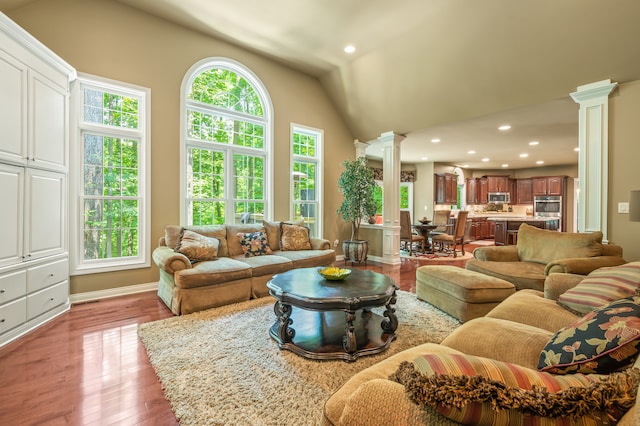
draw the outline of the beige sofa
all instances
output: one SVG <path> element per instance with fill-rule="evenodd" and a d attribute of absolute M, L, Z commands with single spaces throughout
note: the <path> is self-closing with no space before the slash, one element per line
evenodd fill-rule
<path fill-rule="evenodd" d="M 479 247 L 473 251 L 474 258 L 466 262 L 466 269 L 493 276 L 515 284 L 517 290 L 526 289 L 543 290 L 545 278 L 552 273 L 569 273 L 585 275 L 598 268 L 625 264 L 622 254 L 622 247 L 614 244 L 602 244 L 602 232 L 582 233 L 567 233 L 540 229 L 523 223 L 518 229 L 517 245 Z"/>
<path fill-rule="evenodd" d="M 160 270 L 160 279 L 158 285 L 158 296 L 176 315 L 186 314 L 201 310 L 243 301 L 268 295 L 266 284 L 274 275 L 296 268 L 328 266 L 335 262 L 336 256 L 328 240 L 310 238 L 310 248 L 303 250 L 282 250 L 280 246 L 280 222 L 265 221 L 261 224 L 231 225 L 223 225 L 203 227 L 184 227 L 172 225 L 165 226 L 165 236 L 160 239 L 159 246 L 153 251 L 153 259 Z M 193 262 L 185 255 L 177 251 L 184 229 L 219 241 L 215 259 Z M 273 254 L 245 257 L 241 244 L 237 237 L 237 233 L 250 233 L 264 231 Z"/>
<path fill-rule="evenodd" d="M 483 317 L 474 319 L 460 326 L 439 344 L 426 343 L 398 353 L 356 374 L 327 400 L 324 407 L 322 423 L 326 425 L 454 425 L 458 423 L 440 414 L 430 407 L 423 409 L 410 400 L 403 385 L 388 378 L 397 372 L 402 362 L 411 362 L 425 355 L 456 354 L 466 358 L 470 356 L 516 364 L 526 371 L 537 370 L 540 353 L 555 332 L 579 318 L 549 298 L 563 293 L 581 281 L 585 277 L 569 274 L 551 274 L 547 280 L 545 293 L 529 289 L 516 292 Z M 640 396 L 635 397 L 631 394 L 627 403 L 632 406 L 619 421 L 618 426 L 640 425 L 640 410 L 635 411 Z M 521 424 L 522 418 L 514 418 L 511 412 L 511 417 L 493 424 Z M 590 418 L 584 423 L 578 422 L 570 424 L 605 424 Z M 541 425 L 554 424 L 555 419 L 542 418 Z M 447 392 L 446 387 L 437 387 L 436 393 Z M 460 397 L 456 392 L 452 392 L 456 398 Z"/>

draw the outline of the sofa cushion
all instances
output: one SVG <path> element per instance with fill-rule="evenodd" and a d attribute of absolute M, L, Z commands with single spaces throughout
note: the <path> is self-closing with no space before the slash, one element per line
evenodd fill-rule
<path fill-rule="evenodd" d="M 567 326 L 562 328 L 554 335 L 541 352 L 538 364 L 539 370 L 559 374 L 564 374 L 577 372 L 606 374 L 627 369 L 633 364 L 638 356 L 640 340 L 640 296 L 634 296 L 618 300 L 588 313 Z"/>
<path fill-rule="evenodd" d="M 216 238 L 219 240 L 219 244 L 217 254 L 218 257 L 228 256 L 228 253 L 226 237 L 226 225 L 198 226 L 185 226 L 185 227 L 174 225 L 167 225 L 165 228 L 165 236 L 164 238 L 166 246 L 174 250 L 178 247 L 183 230 L 189 230 L 211 238 Z"/>
<path fill-rule="evenodd" d="M 545 265 L 540 263 L 516 261 L 512 262 L 498 261 L 483 261 L 472 259 L 466 262 L 465 268 L 474 271 L 499 278 L 514 284 L 517 290 L 527 289 L 542 290 L 544 286 L 544 282 L 546 278 L 544 271 Z"/>
<path fill-rule="evenodd" d="M 518 255 L 521 261 L 526 261 L 546 264 L 556 259 L 577 258 L 600 256 L 602 252 L 602 240 L 603 236 L 602 232 L 582 233 L 565 233 L 554 231 L 541 229 L 523 223 L 519 228 L 518 233 L 517 245 Z"/>
<path fill-rule="evenodd" d="M 280 249 L 286 251 L 311 250 L 311 245 L 308 226 L 298 225 L 282 222 L 280 226 Z"/>
<path fill-rule="evenodd" d="M 578 374 L 558 376 L 491 359 L 466 355 L 441 353 L 423 355 L 410 362 L 403 362 L 390 378 L 404 385 L 409 398 L 419 405 L 433 407 L 444 416 L 460 423 L 478 425 L 514 424 L 565 425 L 570 416 L 572 425 L 598 424 L 594 420 L 607 416 L 616 421 L 634 404 L 640 372 L 631 369 L 627 372 L 608 376 Z M 599 398 L 603 393 L 607 398 Z"/>
<path fill-rule="evenodd" d="M 331 265 L 336 259 L 334 250 L 311 250 L 289 251 L 281 251 L 283 250 L 274 252 L 274 254 L 284 257 L 292 261 L 294 268 L 301 268 L 323 266 Z"/>
<path fill-rule="evenodd" d="M 256 277 L 268 275 L 269 276 L 288 271 L 293 269 L 293 263 L 291 260 L 281 256 L 275 255 L 271 255 L 269 256 L 258 256 L 250 257 L 238 256 L 236 259 L 249 265 L 252 269 L 252 277 Z"/>
<path fill-rule="evenodd" d="M 181 238 L 175 251 L 184 254 L 192 263 L 195 262 L 207 260 L 211 260 L 216 258 L 220 241 L 218 238 L 208 237 L 186 229 L 183 229 Z"/>
<path fill-rule="evenodd" d="M 602 268 L 593 271 L 577 285 L 559 296 L 558 303 L 573 311 L 584 314 L 613 301 L 634 295 L 640 286 L 640 262 L 632 262 L 621 266 Z"/>
<path fill-rule="evenodd" d="M 272 250 L 267 242 L 267 238 L 265 232 L 261 231 L 256 232 L 246 233 L 238 233 L 237 237 L 240 243 L 245 257 L 250 257 L 268 255 L 273 254 Z"/>
<path fill-rule="evenodd" d="M 252 277 L 252 272 L 251 267 L 247 263 L 226 257 L 220 257 L 215 260 L 199 262 L 193 265 L 193 268 L 177 271 L 174 275 L 174 279 L 176 287 L 183 289 L 214 285 Z"/>
<path fill-rule="evenodd" d="M 263 225 L 266 231 L 267 235 L 267 239 L 270 246 L 272 250 L 280 250 L 280 244 L 281 234 L 280 227 L 282 222 L 278 222 L 263 220 Z M 296 225 L 304 225 L 304 218 L 299 220 L 289 221 L 284 222 Z"/>

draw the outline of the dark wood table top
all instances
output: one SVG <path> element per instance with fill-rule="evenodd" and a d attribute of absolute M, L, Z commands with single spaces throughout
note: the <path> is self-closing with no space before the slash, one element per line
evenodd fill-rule
<path fill-rule="evenodd" d="M 384 305 L 393 295 L 397 287 L 394 281 L 388 276 L 368 270 L 358 269 L 352 269 L 349 277 L 341 281 L 331 281 L 323 278 L 315 267 L 296 269 L 275 275 L 267 284 L 272 295 L 284 303 L 308 309 L 321 310 L 355 310 L 364 308 Z"/>

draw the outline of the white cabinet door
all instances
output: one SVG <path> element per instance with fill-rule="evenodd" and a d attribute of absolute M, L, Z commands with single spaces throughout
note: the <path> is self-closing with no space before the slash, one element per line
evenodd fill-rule
<path fill-rule="evenodd" d="M 26 161 L 27 149 L 26 139 L 27 123 L 27 71 L 25 65 L 16 60 L 11 56 L 0 50 L 0 159 L 22 164 Z"/>
<path fill-rule="evenodd" d="M 68 94 L 66 90 L 34 71 L 30 71 L 29 133 L 29 164 L 53 170 L 66 171 L 68 167 Z"/>
<path fill-rule="evenodd" d="M 7 265 L 21 263 L 23 255 L 23 217 L 24 195 L 24 168 L 0 163 L 0 198 L 2 205 L 0 208 L 0 223 L 2 227 L 2 238 L 0 238 L 0 267 Z"/>
<path fill-rule="evenodd" d="M 66 248 L 66 178 L 65 174 L 32 169 L 26 169 L 26 188 L 25 192 L 27 199 L 25 206 L 25 251 L 27 260 L 39 258 L 64 252 Z"/>

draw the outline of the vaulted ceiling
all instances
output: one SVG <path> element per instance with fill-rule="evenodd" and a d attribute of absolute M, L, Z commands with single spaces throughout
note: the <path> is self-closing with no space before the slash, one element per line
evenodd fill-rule
<path fill-rule="evenodd" d="M 440 161 L 480 168 L 496 168 L 507 162 L 511 168 L 530 167 L 539 158 L 547 165 L 576 163 L 578 107 L 568 96 L 581 85 L 607 79 L 622 83 L 640 79 L 640 1 L 562 0 L 515 1 L 511 0 L 347 0 L 170 0 L 109 0 L 119 2 L 203 33 L 232 42 L 317 77 L 343 116 L 354 137 L 369 142 L 388 130 L 408 136 L 402 145 L 403 161 Z M 7 11 L 22 6 L 32 0 L 0 0 L 0 10 Z M 513 127 L 507 132 L 498 132 L 496 127 L 505 122 Z M 351 55 L 342 50 L 349 43 L 357 48 Z M 528 163 L 516 156 L 529 149 Z M 533 139 L 541 143 L 534 149 L 527 144 Z M 442 141 L 437 144 L 430 143 L 434 137 Z M 466 154 L 473 148 L 477 154 Z"/>

